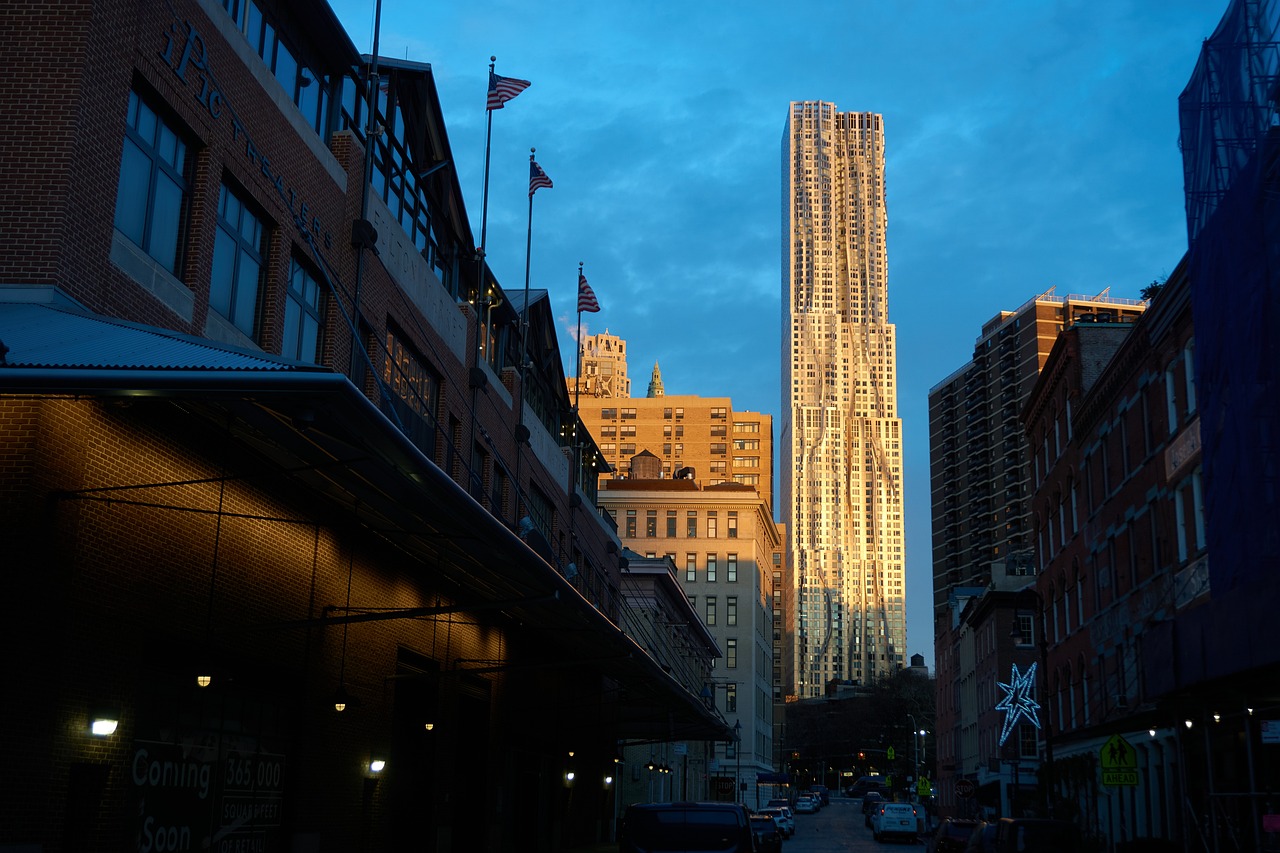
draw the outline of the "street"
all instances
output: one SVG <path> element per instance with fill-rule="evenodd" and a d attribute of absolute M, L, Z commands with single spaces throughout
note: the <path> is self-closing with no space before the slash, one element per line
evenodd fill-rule
<path fill-rule="evenodd" d="M 785 853 L 870 853 L 870 851 L 919 850 L 919 845 L 905 842 L 887 842 L 880 844 L 873 840 L 870 828 L 865 828 L 860 799 L 831 796 L 830 804 L 815 814 L 796 814 L 796 834 L 782 845 Z"/>

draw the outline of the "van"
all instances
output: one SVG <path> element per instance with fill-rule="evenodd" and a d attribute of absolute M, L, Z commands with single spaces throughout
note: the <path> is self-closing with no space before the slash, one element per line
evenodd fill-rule
<path fill-rule="evenodd" d="M 917 807 L 910 803 L 883 802 L 873 812 L 871 826 L 874 839 L 879 842 L 891 837 L 902 837 L 914 841 L 917 837 L 919 828 Z"/>
<path fill-rule="evenodd" d="M 680 802 L 676 803 L 641 803 L 628 806 L 623 816 L 619 837 L 619 853 L 753 853 L 753 842 L 749 811 L 742 804 L 718 802 Z"/>

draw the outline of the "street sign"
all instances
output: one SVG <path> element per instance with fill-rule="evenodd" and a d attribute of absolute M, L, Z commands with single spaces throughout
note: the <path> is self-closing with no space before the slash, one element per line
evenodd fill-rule
<path fill-rule="evenodd" d="M 1102 784 L 1114 786 L 1134 786 L 1138 785 L 1137 754 L 1131 745 L 1117 733 L 1109 739 L 1100 751 L 1099 761 L 1102 772 Z"/>
<path fill-rule="evenodd" d="M 1263 720 L 1261 723 L 1261 742 L 1265 744 L 1275 744 L 1280 743 L 1280 721 L 1276 720 Z"/>
<path fill-rule="evenodd" d="M 973 779 L 963 778 L 958 778 L 955 783 L 955 792 L 958 797 L 967 799 L 973 797 L 976 792 L 976 784 Z"/>
<path fill-rule="evenodd" d="M 895 758 L 895 749 L 891 746 L 886 749 L 886 757 L 889 761 L 893 761 Z"/>
<path fill-rule="evenodd" d="M 932 795 L 932 785 L 929 779 L 925 777 L 921 777 L 916 784 L 916 792 L 918 797 L 927 797 Z"/>

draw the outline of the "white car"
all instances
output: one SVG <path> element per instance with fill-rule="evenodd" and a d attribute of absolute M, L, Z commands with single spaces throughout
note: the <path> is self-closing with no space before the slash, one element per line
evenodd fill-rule
<path fill-rule="evenodd" d="M 761 809 L 759 814 L 764 814 L 773 818 L 784 838 L 789 838 L 793 836 L 795 831 L 795 824 L 794 817 L 789 807 L 785 806 L 774 806 Z"/>
<path fill-rule="evenodd" d="M 809 795 L 802 795 L 797 799 L 795 811 L 800 814 L 809 814 L 819 812 L 820 805 L 816 798 Z"/>
<path fill-rule="evenodd" d="M 904 837 L 914 841 L 918 835 L 918 814 L 917 807 L 910 803 L 884 802 L 875 807 L 871 815 L 871 826 L 874 838 L 878 843 L 889 837 Z"/>

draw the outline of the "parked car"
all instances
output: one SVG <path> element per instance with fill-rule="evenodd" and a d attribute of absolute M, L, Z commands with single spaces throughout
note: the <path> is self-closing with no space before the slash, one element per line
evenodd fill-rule
<path fill-rule="evenodd" d="M 818 797 L 820 806 L 824 807 L 830 804 L 830 793 L 828 787 L 824 785 L 811 785 L 809 790 Z"/>
<path fill-rule="evenodd" d="M 872 791 L 864 794 L 862 798 L 861 810 L 864 817 L 864 822 L 866 827 L 871 827 L 871 813 L 886 799 L 878 792 Z"/>
<path fill-rule="evenodd" d="M 793 814 L 788 806 L 768 806 L 760 810 L 761 814 L 767 815 L 773 818 L 777 824 L 784 838 L 789 838 L 793 836 L 796 828 Z"/>
<path fill-rule="evenodd" d="M 814 797 L 807 794 L 802 794 L 797 799 L 795 810 L 797 814 L 807 814 L 816 813 L 819 809 L 818 800 Z"/>
<path fill-rule="evenodd" d="M 993 822 L 979 820 L 964 849 L 964 853 L 995 853 L 995 837 L 997 825 Z"/>
<path fill-rule="evenodd" d="M 872 791 L 884 793 L 888 787 L 885 783 L 885 777 L 877 775 L 863 776 L 847 789 L 847 795 L 856 798 L 861 797 L 866 793 Z"/>
<path fill-rule="evenodd" d="M 928 853 L 964 853 L 970 838 L 979 825 L 977 820 L 946 817 L 939 823 L 929 841 L 927 848 Z"/>
<path fill-rule="evenodd" d="M 1022 853 L 1027 850 L 1039 853 L 1075 853 L 1082 844 L 1080 829 L 1074 822 L 1063 820 L 1012 818 L 1001 818 L 996 823 L 994 848 L 997 853 Z"/>
<path fill-rule="evenodd" d="M 871 814 L 873 838 L 879 842 L 892 837 L 900 837 L 915 841 L 918 834 L 918 818 L 916 806 L 909 803 L 882 802 Z"/>
<path fill-rule="evenodd" d="M 755 853 L 781 853 L 783 837 L 780 829 L 774 818 L 768 815 L 756 814 L 751 816 L 750 823 L 755 842 Z"/>
<path fill-rule="evenodd" d="M 619 853 L 650 853 L 654 851 L 684 851 L 698 853 L 752 853 L 755 844 L 748 811 L 742 804 L 718 802 L 678 802 L 674 803 L 642 803 L 628 806 L 622 820 L 619 838 Z"/>
<path fill-rule="evenodd" d="M 789 799 L 785 798 L 771 798 L 766 804 L 767 807 L 790 807 L 791 803 Z"/>

